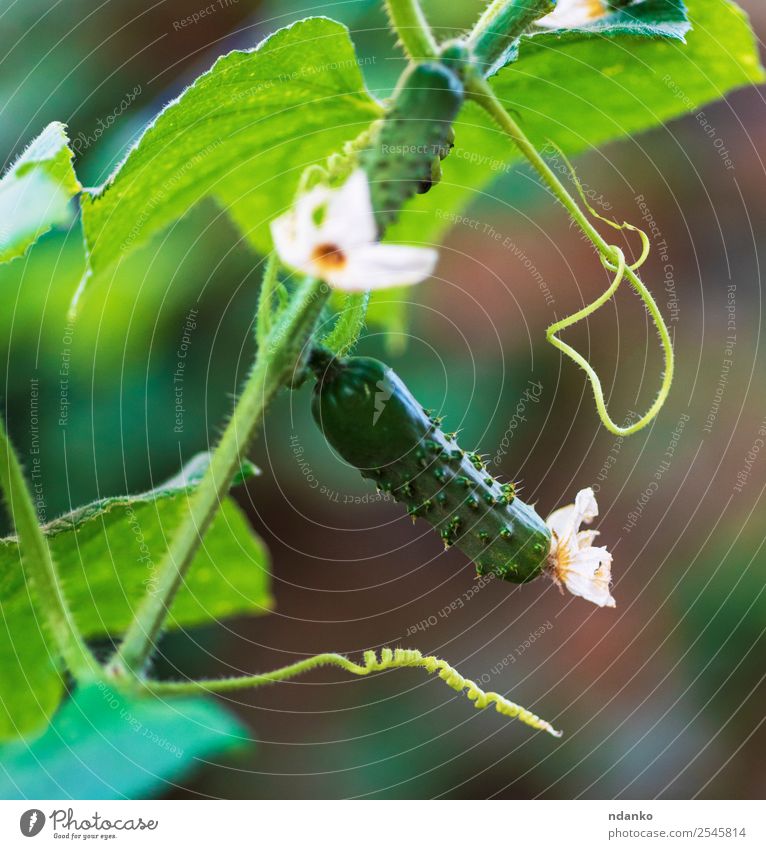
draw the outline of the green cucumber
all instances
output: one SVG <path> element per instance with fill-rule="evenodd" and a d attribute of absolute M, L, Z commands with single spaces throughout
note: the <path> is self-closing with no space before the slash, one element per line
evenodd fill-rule
<path fill-rule="evenodd" d="M 380 232 L 396 219 L 404 203 L 416 194 L 425 192 L 440 179 L 440 161 L 446 157 L 453 145 L 452 124 L 463 102 L 464 96 L 463 86 L 457 74 L 440 62 L 427 62 L 413 66 L 397 90 L 386 115 L 377 126 L 371 145 L 360 154 L 360 164 L 369 177 L 372 203 Z"/>
<path fill-rule="evenodd" d="M 455 545 L 475 563 L 479 575 L 491 574 L 521 584 L 539 576 L 545 567 L 552 539 L 548 528 L 532 507 L 516 496 L 513 484 L 500 484 L 488 472 L 478 454 L 462 451 L 453 434 L 443 433 L 439 420 L 421 407 L 394 371 L 379 360 L 363 357 L 336 359 L 316 351 L 310 363 L 318 377 L 312 401 L 312 415 L 331 446 L 366 478 L 374 480 L 379 489 L 391 493 L 396 500 L 405 503 L 412 518 L 422 517 L 436 528 L 447 546 Z"/>

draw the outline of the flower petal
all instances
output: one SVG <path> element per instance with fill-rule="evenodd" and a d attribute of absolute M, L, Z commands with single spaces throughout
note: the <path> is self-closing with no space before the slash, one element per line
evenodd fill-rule
<path fill-rule="evenodd" d="M 305 270 L 309 262 L 313 246 L 313 240 L 306 237 L 305 233 L 301 234 L 301 228 L 294 209 L 272 221 L 270 227 L 275 249 L 281 261 L 288 266 Z"/>
<path fill-rule="evenodd" d="M 546 523 L 551 531 L 555 534 L 556 538 L 564 540 L 571 536 L 575 530 L 575 525 L 576 509 L 574 503 L 556 510 L 547 517 Z"/>
<path fill-rule="evenodd" d="M 419 283 L 431 275 L 438 259 L 438 252 L 434 249 L 376 243 L 355 248 L 348 254 L 345 266 L 326 275 L 326 282 L 334 287 L 348 291 L 360 291 L 370 289 L 379 289 Z"/>
<path fill-rule="evenodd" d="M 579 491 L 576 497 L 575 504 L 575 511 L 577 515 L 576 525 L 578 530 L 582 523 L 590 524 L 599 513 L 597 504 L 594 493 L 592 488 L 588 487 Z"/>
<path fill-rule="evenodd" d="M 356 169 L 342 186 L 330 193 L 326 215 L 319 228 L 319 241 L 336 245 L 345 253 L 349 253 L 354 248 L 375 242 L 377 237 L 377 227 L 374 217 L 367 174 L 361 169 Z"/>
<path fill-rule="evenodd" d="M 555 29 L 562 28 L 573 28 L 586 25 L 605 15 L 609 7 L 601 0 L 558 0 L 556 8 L 553 12 L 537 21 L 538 26 Z"/>
<path fill-rule="evenodd" d="M 575 536 L 575 546 L 577 550 L 589 547 L 592 545 L 594 539 L 599 535 L 599 531 L 593 530 L 586 530 L 584 531 L 579 531 Z"/>
<path fill-rule="evenodd" d="M 553 534 L 551 549 L 548 558 L 550 574 L 556 584 L 565 586 L 572 594 L 582 597 L 600 606 L 615 607 L 615 602 L 609 591 L 612 556 L 605 547 L 597 547 L 592 544 L 599 531 L 591 530 L 579 530 L 581 523 L 589 524 L 598 514 L 598 507 L 592 487 L 578 491 L 574 504 L 555 510 L 546 521 Z"/>
<path fill-rule="evenodd" d="M 293 207 L 286 213 L 271 222 L 271 232 L 275 248 L 281 260 L 287 265 L 308 272 L 310 268 L 310 261 L 315 247 L 321 243 L 320 234 L 315 218 L 317 211 L 324 205 L 328 205 L 332 192 L 327 187 L 319 185 L 298 197 Z"/>
<path fill-rule="evenodd" d="M 615 607 L 615 601 L 609 590 L 611 579 L 611 567 L 612 557 L 605 547 L 594 547 L 590 546 L 582 549 L 567 563 L 566 567 L 558 577 L 572 594 L 584 598 L 601 607 Z"/>
<path fill-rule="evenodd" d="M 574 544 L 574 536 L 578 531 L 582 523 L 590 524 L 598 514 L 598 506 L 592 488 L 587 488 L 579 491 L 576 497 L 575 504 L 562 507 L 550 514 L 546 521 L 548 526 L 562 544 Z"/>

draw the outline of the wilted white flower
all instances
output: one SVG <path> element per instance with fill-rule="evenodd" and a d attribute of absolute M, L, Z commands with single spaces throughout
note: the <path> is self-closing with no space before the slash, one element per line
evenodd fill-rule
<path fill-rule="evenodd" d="M 438 257 L 434 249 L 385 244 L 378 241 L 367 175 L 359 168 L 337 190 L 320 185 L 300 196 L 292 209 L 272 222 L 271 230 L 276 250 L 281 260 L 290 267 L 323 280 L 332 287 L 348 291 L 357 291 L 418 283 L 432 274 Z"/>
<path fill-rule="evenodd" d="M 615 607 L 615 601 L 610 592 L 612 556 L 605 547 L 596 547 L 591 544 L 599 532 L 592 530 L 580 530 L 581 523 L 590 524 L 598 514 L 598 507 L 592 488 L 586 488 L 577 493 L 575 504 L 555 510 L 547 519 L 547 524 L 552 533 L 552 542 L 549 557 L 549 569 L 553 581 L 573 594 L 584 598 L 601 607 Z"/>
<path fill-rule="evenodd" d="M 549 28 L 571 28 L 586 25 L 605 15 L 609 9 L 605 0 L 558 0 L 557 6 L 553 12 L 537 21 L 538 25 Z"/>

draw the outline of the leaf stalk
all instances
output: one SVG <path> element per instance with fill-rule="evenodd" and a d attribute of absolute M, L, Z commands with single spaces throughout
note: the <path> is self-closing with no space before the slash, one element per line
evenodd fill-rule
<path fill-rule="evenodd" d="M 99 665 L 86 645 L 67 602 L 57 568 L 47 540 L 39 524 L 35 506 L 17 456 L 12 446 L 3 421 L 0 417 L 0 482 L 19 542 L 19 548 L 24 574 L 37 598 L 46 627 L 67 667 L 78 681 L 94 679 L 100 672 Z"/>
<path fill-rule="evenodd" d="M 386 0 L 386 9 L 392 26 L 400 40 L 408 57 L 413 60 L 422 60 L 435 58 L 438 54 L 439 48 L 418 0 Z"/>
<path fill-rule="evenodd" d="M 494 0 L 483 13 L 468 36 L 466 42 L 472 53 L 475 60 L 488 76 L 494 71 L 495 65 L 512 47 L 517 40 L 529 26 L 555 9 L 555 0 Z"/>

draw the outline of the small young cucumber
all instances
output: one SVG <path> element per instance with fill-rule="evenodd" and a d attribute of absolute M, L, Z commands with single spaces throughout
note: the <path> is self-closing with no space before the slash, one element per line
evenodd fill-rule
<path fill-rule="evenodd" d="M 440 177 L 440 161 L 444 159 L 453 145 L 452 124 L 463 102 L 464 90 L 458 75 L 440 62 L 427 62 L 413 66 L 397 90 L 386 115 L 379 124 L 370 147 L 361 152 L 360 163 L 370 178 L 372 204 L 376 214 L 376 221 L 381 232 L 396 219 L 404 203 L 416 194 L 426 192 Z"/>
<path fill-rule="evenodd" d="M 500 484 L 488 472 L 478 455 L 461 450 L 453 435 L 442 432 L 439 421 L 422 408 L 392 369 L 376 359 L 361 357 L 337 359 L 317 353 L 311 361 L 318 378 L 312 401 L 313 417 L 333 448 L 381 489 L 407 505 L 410 516 L 423 518 L 436 528 L 447 546 L 455 545 L 475 562 L 478 574 L 492 574 L 517 584 L 532 580 L 543 572 L 551 542 L 550 531 L 534 509 L 517 498 L 512 484 Z"/>

